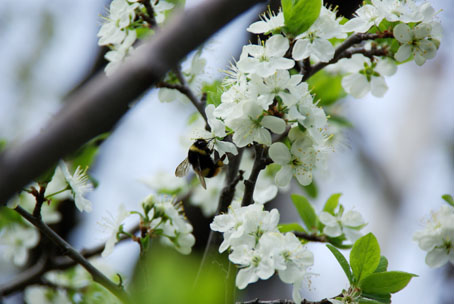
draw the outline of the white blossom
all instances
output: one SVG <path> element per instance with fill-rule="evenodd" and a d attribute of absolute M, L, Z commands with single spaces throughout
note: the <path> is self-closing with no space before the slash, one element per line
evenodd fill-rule
<path fill-rule="evenodd" d="M 238 68 L 243 72 L 256 74 L 262 77 L 268 77 L 275 73 L 278 70 L 286 70 L 292 68 L 295 64 L 293 60 L 284 57 L 289 47 L 289 43 L 288 39 L 281 35 L 274 35 L 266 41 L 264 46 L 258 45 L 248 45 L 243 47 L 242 55 L 237 64 Z"/>
<path fill-rule="evenodd" d="M 259 204 L 254 204 L 244 207 L 240 207 L 240 204 L 232 204 L 229 208 L 228 213 L 216 216 L 210 226 L 212 230 L 224 233 L 224 239 L 219 249 L 219 252 L 223 252 L 229 248 L 244 245 L 253 248 L 256 243 L 262 234 L 268 231 L 277 231 L 277 226 L 279 219 L 279 213 L 277 209 L 266 211 L 263 210 L 263 205 Z"/>
<path fill-rule="evenodd" d="M 144 184 L 158 193 L 168 194 L 172 193 L 173 194 L 180 191 L 184 190 L 186 186 L 186 180 L 176 177 L 174 173 L 170 173 L 167 171 L 161 170 L 163 171 L 159 171 L 150 178 L 141 178 L 140 181 Z"/>
<path fill-rule="evenodd" d="M 287 117 L 291 120 L 296 120 L 300 124 L 306 128 L 321 128 L 325 126 L 327 122 L 327 118 L 325 113 L 323 109 L 315 104 L 314 104 L 312 95 L 307 91 L 301 98 L 298 103 L 291 107 L 290 108 Z"/>
<path fill-rule="evenodd" d="M 161 242 L 169 246 L 173 247 L 182 254 L 190 254 L 192 247 L 195 243 L 195 239 L 192 233 L 193 228 L 191 224 L 186 221 L 181 203 L 177 203 L 170 199 L 164 196 L 157 200 L 151 195 L 145 199 L 143 204 L 147 205 L 151 208 L 148 216 L 151 220 L 150 226 L 152 230 L 162 229 L 162 235 Z"/>
<path fill-rule="evenodd" d="M 69 298 L 65 290 L 61 289 L 52 289 L 47 287 L 41 286 L 32 285 L 25 288 L 24 299 L 27 304 L 69 304 L 73 303 Z"/>
<path fill-rule="evenodd" d="M 443 205 L 439 211 L 433 213 L 423 230 L 418 231 L 414 234 L 413 238 L 422 250 L 427 252 L 426 258 L 425 260 L 426 264 L 433 268 L 442 266 L 448 262 L 454 265 L 454 207 Z"/>
<path fill-rule="evenodd" d="M 118 68 L 124 61 L 128 55 L 132 53 L 134 49 L 132 45 L 133 45 L 136 40 L 137 36 L 136 35 L 136 31 L 132 30 L 127 32 L 125 39 L 119 44 L 115 44 L 112 46 L 110 51 L 105 54 L 105 59 L 109 61 L 105 69 L 106 75 L 111 76 Z"/>
<path fill-rule="evenodd" d="M 272 144 L 269 150 L 269 156 L 277 164 L 281 165 L 281 169 L 277 173 L 275 177 L 276 185 L 283 187 L 287 186 L 290 182 L 293 175 L 301 185 L 309 185 L 312 181 L 312 170 L 314 169 L 316 161 L 316 153 L 313 148 L 312 141 L 308 136 L 293 142 L 290 149 L 285 144 L 278 142 Z"/>
<path fill-rule="evenodd" d="M 122 43 L 126 36 L 126 29 L 134 19 L 136 14 L 136 10 L 140 4 L 136 3 L 131 4 L 125 0 L 113 0 L 110 5 L 109 16 L 106 21 L 101 27 L 98 33 L 98 37 L 100 37 L 98 44 L 101 45 L 118 45 Z"/>
<path fill-rule="evenodd" d="M 124 220 L 128 217 L 129 213 L 123 204 L 119 204 L 117 215 L 114 219 L 112 216 L 108 217 L 103 217 L 103 221 L 104 222 L 100 223 L 109 234 L 109 238 L 106 242 L 105 247 L 101 255 L 105 257 L 111 254 L 113 250 L 115 245 L 118 241 L 117 235 L 120 228 Z"/>
<path fill-rule="evenodd" d="M 397 68 L 395 64 L 389 59 L 378 59 L 373 62 L 367 57 L 366 57 L 361 54 L 355 54 L 349 59 L 343 59 L 339 61 L 339 64 L 344 66 L 344 67 L 349 74 L 342 79 L 342 85 L 346 92 L 357 98 L 362 98 L 370 91 L 375 97 L 382 97 L 387 92 L 388 87 L 383 76 L 391 76 L 396 72 Z"/>
<path fill-rule="evenodd" d="M 341 214 L 333 215 L 327 212 L 322 211 L 319 216 L 320 222 L 322 222 L 325 226 L 323 230 L 323 233 L 330 237 L 337 237 L 343 234 L 347 237 L 347 239 L 353 243 L 362 235 L 359 229 L 366 223 L 360 213 L 356 211 L 351 210 Z"/>
<path fill-rule="evenodd" d="M 432 26 L 427 23 L 422 23 L 411 29 L 407 24 L 398 24 L 393 30 L 395 38 L 402 44 L 399 48 L 395 55 L 395 59 L 399 61 L 406 61 L 412 54 L 417 65 L 423 65 L 427 59 L 431 59 L 435 57 L 437 49 L 436 44 L 430 39 L 425 39 L 430 37 L 432 30 Z"/>
<path fill-rule="evenodd" d="M 279 189 L 274 182 L 274 176 L 268 174 L 266 169 L 260 172 L 258 176 L 254 190 L 253 197 L 254 202 L 259 204 L 263 204 L 272 200 L 276 197 Z"/>
<path fill-rule="evenodd" d="M 239 147 L 243 147 L 254 142 L 267 145 L 271 145 L 271 134 L 269 130 L 277 134 L 282 134 L 285 130 L 286 125 L 284 120 L 278 117 L 268 115 L 264 116 L 263 113 L 263 108 L 254 102 L 247 102 L 243 104 L 243 116 L 235 119 L 231 121 L 230 126 L 234 131 L 233 142 Z"/>
<path fill-rule="evenodd" d="M 207 189 L 203 189 L 202 187 L 197 187 L 194 189 L 190 199 L 192 205 L 200 207 L 204 216 L 209 217 L 215 214 L 218 207 L 218 203 L 224 183 L 225 179 L 225 174 L 222 174 L 209 179 L 206 179 Z"/>
<path fill-rule="evenodd" d="M 285 106 L 290 107 L 296 104 L 301 95 L 301 92 L 305 90 L 301 88 L 307 86 L 307 83 L 301 83 L 302 75 L 290 75 L 289 71 L 285 70 L 280 70 L 265 79 L 256 75 L 251 75 L 251 85 L 252 95 L 257 97 L 257 102 L 264 110 L 268 110 L 269 106 L 273 103 L 275 97 L 279 97 Z"/>
<path fill-rule="evenodd" d="M 266 232 L 261 238 L 259 242 L 260 246 L 272 254 L 274 262 L 274 266 L 278 271 L 280 279 L 284 282 L 292 284 L 299 281 L 307 275 L 307 268 L 311 267 L 314 263 L 314 258 L 313 253 L 305 248 L 297 237 L 292 233 L 288 233 L 284 234 L 276 232 Z"/>
<path fill-rule="evenodd" d="M 71 175 L 68 168 L 64 162 L 60 160 L 59 166 L 63 173 L 66 181 L 68 185 L 73 196 L 76 207 L 82 212 L 84 211 L 89 212 L 92 210 L 91 202 L 85 198 L 85 195 L 93 190 L 93 185 L 89 181 L 88 177 L 86 174 L 86 170 L 82 170 L 79 165 L 79 167 L 77 167 L 73 175 Z"/>
<path fill-rule="evenodd" d="M 155 14 L 155 18 L 157 23 L 160 24 L 164 22 L 166 17 L 166 12 L 174 7 L 174 4 L 161 0 L 156 4 L 153 4 L 153 9 Z"/>
<path fill-rule="evenodd" d="M 435 14 L 434 10 L 429 3 L 425 2 L 418 6 L 413 0 L 404 1 L 396 0 L 371 0 L 372 4 L 367 4 L 359 8 L 355 13 L 355 18 L 350 19 L 344 26 L 344 30 L 347 32 L 366 32 L 373 26 L 379 26 L 383 19 L 385 19 L 391 22 L 396 22 L 400 21 L 406 23 L 423 21 L 427 22 L 431 21 Z"/>
<path fill-rule="evenodd" d="M 367 32 L 373 25 L 378 26 L 381 22 L 383 20 L 384 16 L 378 14 L 378 10 L 375 6 L 368 4 L 365 5 L 356 10 L 355 14 L 356 16 L 348 21 L 344 25 L 344 31 L 347 32 L 361 32 L 359 33 Z"/>
<path fill-rule="evenodd" d="M 271 11 L 266 12 L 260 16 L 261 20 L 253 23 L 247 28 L 247 32 L 248 31 L 255 34 L 267 34 L 280 29 L 285 26 L 283 12 L 280 10 L 276 15 Z"/>
<path fill-rule="evenodd" d="M 265 280 L 271 277 L 275 273 L 272 257 L 266 250 L 261 250 L 260 246 L 257 248 L 251 248 L 245 245 L 242 245 L 234 248 L 233 252 L 229 255 L 229 259 L 234 263 L 240 265 L 241 268 L 237 274 L 236 281 L 236 286 L 240 289 L 244 289 L 248 284 L 256 282 L 259 278 Z"/>
<path fill-rule="evenodd" d="M 3 234 L 0 234 L 0 244 L 2 248 L 3 257 L 7 260 L 12 261 L 15 265 L 19 266 L 23 266 L 27 262 L 29 249 L 33 248 L 38 244 L 39 240 L 39 234 L 37 230 L 31 227 L 20 224 L 12 224 L 2 229 Z"/>
<path fill-rule="evenodd" d="M 333 58 L 335 50 L 329 39 L 334 38 L 345 38 L 346 34 L 340 30 L 340 26 L 333 13 L 328 9 L 322 6 L 322 9 L 319 17 L 311 26 L 307 31 L 296 37 L 297 39 L 293 49 L 292 56 L 295 60 L 301 60 L 309 57 L 316 62 L 327 62 Z"/>

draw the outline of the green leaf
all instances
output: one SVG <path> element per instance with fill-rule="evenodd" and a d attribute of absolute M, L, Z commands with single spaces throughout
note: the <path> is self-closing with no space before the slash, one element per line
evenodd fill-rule
<path fill-rule="evenodd" d="M 111 134 L 107 132 L 100 135 L 92 139 L 85 144 L 69 158 L 72 159 L 72 169 L 73 171 L 79 166 L 83 169 L 91 166 L 98 152 L 100 146 L 105 139 Z"/>
<path fill-rule="evenodd" d="M 372 233 L 368 233 L 368 234 L 358 239 L 355 243 L 350 253 L 350 264 L 357 283 L 375 271 L 380 261 L 380 248 L 378 242 L 376 238 Z"/>
<path fill-rule="evenodd" d="M 379 304 L 390 303 L 390 300 L 386 301 L 387 300 L 382 301 L 368 298 L 362 297 L 359 299 L 359 303 L 362 304 Z"/>
<path fill-rule="evenodd" d="M 386 295 L 391 293 L 395 293 L 403 289 L 408 284 L 412 277 L 417 276 L 414 274 L 398 271 L 390 271 L 388 272 L 380 272 L 371 274 L 363 279 L 360 283 L 359 286 L 365 293 L 375 295 Z"/>
<path fill-rule="evenodd" d="M 17 212 L 12 209 L 8 207 L 2 207 L 4 206 L 0 207 L 0 230 L 4 227 L 13 223 L 20 223 L 22 222 L 22 218 Z"/>
<path fill-rule="evenodd" d="M 169 304 L 233 303 L 234 302 L 232 292 L 234 285 L 234 275 L 227 276 L 228 262 L 225 258 L 221 257 L 215 260 L 208 257 L 207 267 L 198 274 L 198 270 L 200 265 L 200 258 L 196 255 L 184 256 L 172 249 L 164 248 L 157 242 L 153 246 L 153 250 L 147 252 L 136 267 L 136 272 L 128 286 L 132 299 L 131 303 L 138 304 L 146 304 L 150 303 Z M 197 283 L 194 285 L 194 278 L 198 277 Z"/>
<path fill-rule="evenodd" d="M 218 80 L 216 80 L 212 83 L 204 83 L 202 88 L 202 92 L 205 93 L 207 97 L 206 102 L 208 104 L 213 104 L 216 108 L 221 102 L 221 96 L 223 92 L 223 91 L 221 87 L 222 83 Z"/>
<path fill-rule="evenodd" d="M 321 0 L 281 0 L 282 8 L 284 16 L 285 25 L 287 33 L 295 37 L 300 34 L 306 31 L 315 21 L 319 16 L 321 8 L 322 2 Z"/>
<path fill-rule="evenodd" d="M 314 198 L 316 198 L 318 194 L 318 190 L 317 183 L 316 185 L 314 178 L 310 184 L 306 186 L 302 186 L 301 184 L 301 187 L 309 197 Z"/>
<path fill-rule="evenodd" d="M 306 232 L 304 228 L 300 225 L 297 223 L 286 223 L 284 224 L 280 224 L 278 227 L 279 231 L 282 233 L 297 231 L 298 232 Z"/>
<path fill-rule="evenodd" d="M 330 114 L 329 113 L 328 121 L 336 124 L 342 127 L 351 128 L 355 127 L 354 126 L 347 118 L 341 116 Z"/>
<path fill-rule="evenodd" d="M 452 195 L 448 194 L 444 194 L 443 196 L 442 194 L 442 199 L 443 199 L 449 204 L 454 207 L 454 200 Z"/>
<path fill-rule="evenodd" d="M 40 184 L 50 182 L 55 172 L 55 170 L 57 166 L 57 164 L 55 164 L 49 168 L 39 176 L 36 178 L 35 179 L 36 182 Z"/>
<path fill-rule="evenodd" d="M 388 263 L 388 261 L 386 257 L 381 255 L 379 263 L 375 271 L 373 272 L 377 273 L 379 272 L 383 272 L 387 271 Z"/>
<path fill-rule="evenodd" d="M 320 100 L 319 105 L 322 106 L 326 106 L 330 105 L 334 103 L 338 100 L 346 96 L 341 83 L 342 79 L 342 75 L 334 75 L 322 70 L 315 74 L 310 77 L 307 82 L 311 91 L 315 96 L 314 100 Z"/>
<path fill-rule="evenodd" d="M 296 194 L 291 194 L 291 198 L 298 212 L 306 227 L 310 232 L 315 230 L 317 229 L 317 225 L 318 219 L 316 214 L 311 203 L 304 196 Z"/>
<path fill-rule="evenodd" d="M 195 112 L 191 114 L 188 119 L 187 125 L 190 125 L 194 123 L 200 119 L 200 117 L 201 117 L 199 112 Z"/>
<path fill-rule="evenodd" d="M 136 33 L 137 40 L 138 39 L 144 39 L 150 36 L 155 32 L 149 28 L 145 27 L 140 27 L 135 29 Z"/>
<path fill-rule="evenodd" d="M 0 139 L 0 152 L 4 150 L 6 148 L 7 142 L 5 139 Z"/>
<path fill-rule="evenodd" d="M 185 4 L 185 0 L 167 0 L 165 1 L 173 4 L 177 6 L 180 6 Z"/>
<path fill-rule="evenodd" d="M 328 249 L 331 251 L 341 266 L 348 279 L 351 285 L 352 283 L 353 285 L 353 278 L 351 270 L 347 260 L 346 259 L 338 249 L 333 246 L 329 244 L 327 244 Z"/>
<path fill-rule="evenodd" d="M 391 296 L 390 294 L 382 295 L 373 295 L 362 292 L 362 299 L 372 301 L 376 301 L 374 302 L 362 302 L 365 303 L 371 303 L 390 304 L 391 302 Z M 361 301 L 360 303 L 362 303 Z"/>
<path fill-rule="evenodd" d="M 326 202 L 323 208 L 323 211 L 327 212 L 333 215 L 334 215 L 334 211 L 337 207 L 339 202 L 339 198 L 341 197 L 342 193 L 338 193 L 331 195 Z"/>

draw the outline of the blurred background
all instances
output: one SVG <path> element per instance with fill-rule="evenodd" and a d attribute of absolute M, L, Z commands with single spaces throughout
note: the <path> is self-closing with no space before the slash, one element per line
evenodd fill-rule
<path fill-rule="evenodd" d="M 349 97 L 337 103 L 336 111 L 349 119 L 355 127 L 345 132 L 340 145 L 329 161 L 329 172 L 318 172 L 316 178 L 319 190 L 318 198 L 314 202 L 318 210 L 331 193 L 342 192 L 341 203 L 362 213 L 368 224 L 363 232 L 374 232 L 382 248 L 382 254 L 388 257 L 390 270 L 401 270 L 418 274 L 403 291 L 393 296 L 393 303 L 454 304 L 452 265 L 435 270 L 429 268 L 424 262 L 425 255 L 412 240 L 413 233 L 422 228 L 431 211 L 439 209 L 443 202 L 440 195 L 454 192 L 454 33 L 454 3 L 450 0 L 431 0 L 444 27 L 444 36 L 437 56 L 420 67 L 412 62 L 401 66 L 395 75 L 387 78 L 389 90 L 383 99 L 369 96 L 359 101 Z M 39 133 L 64 104 L 64 97 L 102 66 L 102 51 L 97 45 L 96 35 L 108 5 L 108 0 L 51 1 L 39 0 L 12 1 L 3 0 L 0 11 L 0 138 L 13 145 Z M 94 208 L 93 213 L 81 215 L 79 223 L 68 235 L 77 248 L 90 247 L 106 241 L 98 223 L 107 212 L 116 214 L 118 204 L 123 203 L 133 208 L 152 191 L 141 181 L 151 179 L 158 171 L 171 172 L 186 156 L 187 147 L 181 144 L 181 137 L 187 134 L 187 121 L 194 110 L 191 105 L 177 102 L 160 103 L 155 90 L 151 90 L 125 115 L 112 134 L 101 146 L 100 153 L 90 172 L 100 184 L 90 197 Z M 264 7 L 257 7 L 241 16 L 209 41 L 202 55 L 207 61 L 205 77 L 209 80 L 222 78 L 221 70 L 239 53 L 242 45 L 250 39 L 245 29 Z M 341 269 L 324 245 L 310 245 L 316 257 L 312 272 L 316 273 L 305 295 L 310 301 L 337 295 L 348 284 Z M 266 299 L 291 298 L 291 287 L 284 285 L 277 279 L 250 285 L 248 294 L 241 295 L 246 299 Z M 121 244 L 105 262 L 121 273 L 130 274 L 138 255 L 137 244 Z M 284 195 L 278 196 L 282 222 L 297 221 L 292 205 Z M 0 283 L 10 280 L 18 270 L 0 259 Z M 6 299 L 5 303 L 15 303 L 20 297 L 14 296 Z M 187 7 L 202 1 L 187 0 Z"/>

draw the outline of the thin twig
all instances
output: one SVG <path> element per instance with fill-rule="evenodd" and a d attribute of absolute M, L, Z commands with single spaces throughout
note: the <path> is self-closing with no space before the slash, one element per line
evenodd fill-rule
<path fill-rule="evenodd" d="M 153 6 L 151 5 L 151 1 L 147 0 L 142 1 L 140 2 L 145 6 L 148 16 L 144 16 L 147 18 L 144 18 L 145 21 L 150 24 L 150 28 L 155 27 L 157 24 L 154 13 L 155 13 L 154 10 Z"/>
<path fill-rule="evenodd" d="M 340 45 L 336 49 L 333 58 L 328 62 L 320 62 L 312 66 L 304 66 L 305 73 L 303 76 L 303 81 L 307 81 L 310 77 L 328 65 L 333 64 L 340 60 L 342 58 L 347 58 L 353 54 L 346 51 L 354 45 L 366 40 L 373 40 L 381 38 L 389 38 L 394 37 L 392 32 L 387 31 L 382 33 L 358 33 L 351 36 L 347 39 Z M 374 49 L 377 50 L 384 50 L 382 49 Z"/>
<path fill-rule="evenodd" d="M 310 234 L 303 232 L 293 232 L 296 237 L 309 241 L 317 242 L 321 242 L 324 243 L 328 241 L 326 237 L 312 234 Z"/>
<path fill-rule="evenodd" d="M 181 70 L 180 66 L 176 67 L 174 71 L 180 83 L 185 89 L 185 93 L 181 92 L 187 96 L 202 116 L 206 123 L 205 128 L 208 132 L 212 130 L 208 124 L 208 120 L 205 111 L 205 104 L 203 100 L 199 100 L 192 91 L 187 82 Z"/>
<path fill-rule="evenodd" d="M 252 170 L 248 179 L 244 181 L 245 189 L 242 201 L 242 206 L 247 206 L 253 202 L 253 195 L 255 187 L 260 171 L 266 167 L 271 161 L 267 156 L 268 149 L 260 144 L 254 144 L 255 152 L 255 158 Z"/>
<path fill-rule="evenodd" d="M 21 207 L 17 206 L 15 210 L 38 229 L 41 233 L 45 235 L 54 243 L 59 247 L 64 250 L 65 254 L 75 261 L 87 270 L 92 276 L 93 280 L 97 282 L 109 290 L 121 300 L 125 303 L 129 303 L 129 295 L 120 287 L 114 283 L 96 268 L 85 258 L 76 250 L 68 243 L 64 240 L 56 233 L 51 229 L 41 220 L 29 213 Z"/>

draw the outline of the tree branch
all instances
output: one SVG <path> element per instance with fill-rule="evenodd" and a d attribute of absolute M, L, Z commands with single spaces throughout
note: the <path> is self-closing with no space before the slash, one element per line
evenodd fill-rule
<path fill-rule="evenodd" d="M 225 187 L 222 189 L 217 209 L 215 215 L 218 215 L 227 210 L 227 207 L 231 204 L 235 192 L 235 188 L 239 181 L 243 179 L 243 171 L 239 171 L 239 167 L 241 160 L 243 151 L 244 150 L 240 148 L 237 155 L 229 155 L 229 162 L 227 175 Z M 216 242 L 215 236 L 217 235 L 214 231 L 210 229 L 209 235 L 198 271 L 198 272 L 194 281 L 194 286 L 198 285 L 198 279 L 201 273 L 205 266 L 211 248 Z"/>
<path fill-rule="evenodd" d="M 106 78 L 102 72 L 70 97 L 67 104 L 38 135 L 19 146 L 10 147 L 0 155 L 0 204 L 5 205 L 8 199 L 34 178 L 41 174 L 59 159 L 74 151 L 88 140 L 100 134 L 112 129 L 129 107 L 130 102 L 142 95 L 149 87 L 156 83 L 178 62 L 232 19 L 261 0 L 214 0 L 204 2 L 185 11 L 185 13 L 174 16 L 164 28 L 158 29 L 152 39 L 138 48 L 133 56 L 127 60 L 111 78 Z"/>
<path fill-rule="evenodd" d="M 65 254 L 86 269 L 92 276 L 94 281 L 98 282 L 100 284 L 110 291 L 125 303 L 129 303 L 129 295 L 119 286 L 114 283 L 96 268 L 85 258 L 76 250 L 68 243 L 64 240 L 56 233 L 46 225 L 43 221 L 29 213 L 21 207 L 19 205 L 14 209 L 22 216 L 37 228 L 42 234 L 46 236 L 54 243 L 59 247 L 64 250 Z"/>
<path fill-rule="evenodd" d="M 373 40 L 381 38 L 389 38 L 394 37 L 392 32 L 386 31 L 382 33 L 358 33 L 351 36 L 347 39 L 340 45 L 336 49 L 333 58 L 328 62 L 320 62 L 312 66 L 306 63 L 304 66 L 304 73 L 302 81 L 306 81 L 313 75 L 328 65 L 333 64 L 340 60 L 342 58 L 349 58 L 354 53 L 349 53 L 347 50 L 354 45 L 366 40 Z M 379 49 L 375 48 L 375 50 L 381 50 L 381 52 L 385 52 L 384 48 Z M 380 53 L 376 55 L 382 56 L 387 54 L 385 53 Z"/>
<path fill-rule="evenodd" d="M 296 237 L 309 241 L 317 242 L 321 242 L 323 243 L 328 242 L 327 238 L 324 236 L 320 236 L 312 234 L 310 234 L 302 232 L 293 232 Z"/>
<path fill-rule="evenodd" d="M 255 158 L 252 170 L 248 179 L 244 181 L 245 189 L 242 201 L 242 206 L 247 206 L 253 202 L 253 195 L 257 179 L 260 172 L 263 169 L 272 162 L 267 156 L 268 154 L 268 149 L 263 146 L 264 145 L 258 144 L 254 144 L 255 152 Z"/>
<path fill-rule="evenodd" d="M 175 69 L 175 71 L 178 71 L 181 77 L 180 83 L 183 83 L 181 84 L 171 84 L 164 81 L 159 82 L 157 85 L 158 88 L 163 88 L 174 89 L 178 91 L 184 95 L 188 97 L 188 98 L 202 116 L 205 121 L 206 125 L 205 127 L 209 132 L 211 129 L 208 124 L 203 102 L 196 97 L 195 95 L 186 83 L 184 77 L 179 69 Z"/>

